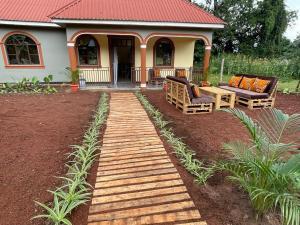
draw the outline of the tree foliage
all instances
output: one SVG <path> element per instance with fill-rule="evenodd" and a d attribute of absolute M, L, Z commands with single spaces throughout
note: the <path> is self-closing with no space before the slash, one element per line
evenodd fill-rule
<path fill-rule="evenodd" d="M 295 11 L 289 11 L 284 3 L 284 0 L 205 0 L 203 4 L 199 4 L 204 8 L 223 20 L 227 23 L 224 30 L 216 31 L 214 37 L 214 52 L 225 52 L 227 53 L 238 52 L 243 54 L 252 55 L 263 57 L 268 56 L 276 56 L 281 53 L 285 42 L 284 43 L 283 35 L 287 28 L 288 24 L 292 22 L 296 15 Z"/>

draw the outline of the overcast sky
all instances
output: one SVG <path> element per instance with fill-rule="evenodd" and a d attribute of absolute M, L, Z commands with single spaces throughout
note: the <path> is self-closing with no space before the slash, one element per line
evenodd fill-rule
<path fill-rule="evenodd" d="M 300 0 L 285 0 L 286 4 L 287 5 L 289 9 L 296 10 L 298 11 L 298 18 L 296 22 L 288 28 L 285 34 L 286 37 L 292 40 L 293 40 L 298 36 L 296 35 L 300 35 Z M 204 2 L 204 0 L 195 0 L 199 2 Z"/>

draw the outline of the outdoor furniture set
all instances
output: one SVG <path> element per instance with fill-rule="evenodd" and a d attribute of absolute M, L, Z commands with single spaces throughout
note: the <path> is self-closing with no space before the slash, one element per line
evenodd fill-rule
<path fill-rule="evenodd" d="M 177 74 L 175 77 L 171 76 L 167 76 L 166 81 L 166 98 L 169 103 L 174 105 L 184 113 L 187 114 L 195 114 L 208 113 L 212 112 L 213 106 L 214 104 L 215 109 L 220 109 L 226 107 L 234 108 L 235 104 L 246 106 L 250 109 L 265 108 L 270 108 L 274 107 L 278 81 L 276 77 L 269 77 L 245 74 L 237 74 L 231 78 L 228 84 L 221 83 L 218 87 L 198 87 L 197 85 L 190 83 L 184 75 L 185 74 Z"/>

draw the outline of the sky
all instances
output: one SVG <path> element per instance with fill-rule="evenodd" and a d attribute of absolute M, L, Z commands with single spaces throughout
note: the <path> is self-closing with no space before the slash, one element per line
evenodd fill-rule
<path fill-rule="evenodd" d="M 285 35 L 288 39 L 293 40 L 298 36 L 296 35 L 300 35 L 300 0 L 285 0 L 286 6 L 287 4 L 288 9 L 292 10 L 296 10 L 298 14 L 298 19 L 293 23 L 295 24 L 290 25 L 287 30 L 285 34 Z M 195 0 L 199 2 L 204 2 L 204 0 Z"/>
<path fill-rule="evenodd" d="M 285 34 L 286 37 L 292 40 L 293 40 L 298 36 L 296 35 L 300 35 L 300 0 L 286 0 L 286 3 L 289 8 L 290 9 L 299 11 L 298 12 L 298 18 L 296 22 L 288 28 Z"/>

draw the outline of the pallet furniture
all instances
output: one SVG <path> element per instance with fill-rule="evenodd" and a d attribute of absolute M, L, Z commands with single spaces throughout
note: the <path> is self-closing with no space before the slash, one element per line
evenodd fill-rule
<path fill-rule="evenodd" d="M 278 79 L 275 77 L 261 76 L 249 74 L 238 74 L 234 76 L 241 76 L 249 78 L 257 78 L 267 80 L 271 81 L 270 82 L 264 93 L 259 93 L 242 89 L 228 86 L 228 84 L 221 84 L 219 87 L 226 90 L 232 91 L 236 93 L 236 99 L 235 103 L 239 105 L 245 106 L 249 108 L 251 110 L 255 109 L 268 108 L 274 108 L 278 84 Z"/>
<path fill-rule="evenodd" d="M 199 88 L 201 92 L 212 96 L 215 98 L 215 109 L 217 109 L 217 110 L 225 107 L 234 108 L 235 100 L 236 96 L 235 92 L 230 91 L 216 87 L 201 87 Z"/>
<path fill-rule="evenodd" d="M 165 79 L 165 78 L 161 76 L 161 72 L 159 68 L 152 68 L 154 69 L 150 71 L 150 81 L 149 79 L 150 84 L 158 86 L 156 85 L 162 85 Z"/>
<path fill-rule="evenodd" d="M 209 96 L 202 94 L 200 98 L 195 98 L 192 93 L 191 87 L 189 83 L 186 78 L 168 77 L 166 79 L 167 90 L 166 91 L 166 100 L 171 104 L 175 106 L 185 114 L 197 114 L 208 113 L 212 112 L 213 100 L 213 98 Z"/>

